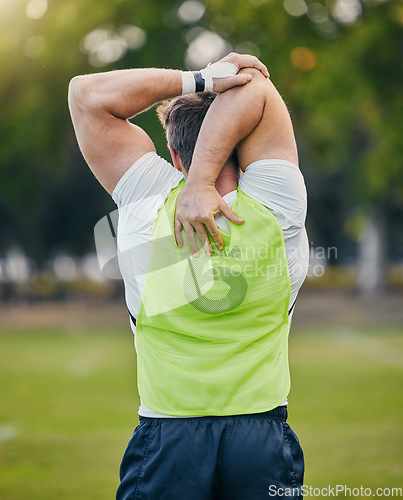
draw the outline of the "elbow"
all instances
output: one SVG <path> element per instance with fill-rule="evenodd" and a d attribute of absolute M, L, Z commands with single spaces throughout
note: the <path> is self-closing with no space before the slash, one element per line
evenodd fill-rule
<path fill-rule="evenodd" d="M 92 84 L 89 80 L 88 76 L 76 76 L 69 82 L 68 91 L 68 101 L 70 107 L 74 107 L 80 110 L 88 109 L 90 107 L 93 100 L 93 93 Z"/>
<path fill-rule="evenodd" d="M 248 83 L 248 86 L 255 86 L 263 84 L 263 85 L 267 83 L 268 79 L 264 76 L 260 70 L 254 68 L 246 67 L 247 68 L 242 68 L 239 72 L 239 74 L 246 73 L 250 74 L 252 76 L 252 80 Z"/>
<path fill-rule="evenodd" d="M 249 96 L 249 98 L 253 99 L 254 107 L 256 108 L 260 105 L 264 107 L 270 86 L 272 85 L 269 79 L 264 76 L 260 71 L 254 68 L 244 68 L 239 71 L 239 73 L 249 73 L 252 77 L 251 81 L 244 86 L 240 87 L 244 93 L 245 96 Z"/>

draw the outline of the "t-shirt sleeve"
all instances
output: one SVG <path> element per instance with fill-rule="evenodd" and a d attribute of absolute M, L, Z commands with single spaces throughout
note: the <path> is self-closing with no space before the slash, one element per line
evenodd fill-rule
<path fill-rule="evenodd" d="M 166 198 L 171 190 L 178 185 L 181 179 L 183 179 L 183 174 L 178 171 L 168 162 L 159 156 L 154 152 L 149 152 L 143 156 L 133 164 L 121 178 L 115 188 L 112 194 L 113 199 L 119 208 L 127 206 L 131 204 L 141 205 L 142 200 L 148 204 L 153 200 L 155 201 Z"/>
<path fill-rule="evenodd" d="M 290 308 L 294 302 L 305 278 L 309 261 L 309 245 L 305 227 L 305 221 L 307 209 L 307 195 L 303 176 L 299 168 L 291 161 L 268 159 L 254 162 L 248 166 L 239 181 L 239 187 L 248 195 L 269 209 L 276 217 L 283 231 L 291 284 Z"/>
<path fill-rule="evenodd" d="M 307 207 L 307 195 L 304 180 L 301 171 L 294 163 L 283 160 L 271 160 L 259 160 L 249 165 L 239 180 L 239 186 L 244 192 L 260 203 L 264 205 L 272 211 L 280 221 L 284 231 L 291 228 L 298 229 L 304 227 Z"/>

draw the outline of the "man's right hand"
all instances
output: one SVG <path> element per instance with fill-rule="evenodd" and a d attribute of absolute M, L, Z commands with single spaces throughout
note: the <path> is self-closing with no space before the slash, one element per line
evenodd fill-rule
<path fill-rule="evenodd" d="M 211 243 L 206 230 L 207 228 L 219 250 L 223 248 L 223 243 L 221 234 L 214 219 L 214 215 L 221 213 L 229 220 L 234 223 L 240 224 L 244 222 L 230 208 L 216 190 L 215 186 L 209 185 L 200 185 L 187 181 L 178 197 L 175 216 L 175 234 L 177 243 L 181 248 L 183 245 L 183 240 L 181 232 L 184 228 L 190 251 L 196 256 L 198 256 L 198 246 L 195 237 L 195 229 L 207 255 L 212 255 L 212 250 Z"/>

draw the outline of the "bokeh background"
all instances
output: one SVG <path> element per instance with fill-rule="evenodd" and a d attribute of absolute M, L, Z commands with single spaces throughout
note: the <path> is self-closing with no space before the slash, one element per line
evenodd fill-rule
<path fill-rule="evenodd" d="M 268 65 L 271 77 L 288 105 L 293 121 L 309 198 L 307 225 L 311 250 L 311 266 L 295 312 L 290 343 L 293 387 L 290 397 L 290 422 L 300 437 L 306 455 L 306 484 L 316 488 L 340 484 L 348 487 L 403 488 L 403 230 L 403 145 L 401 140 L 403 105 L 403 2 L 396 0 L 204 0 L 162 2 L 153 0 L 0 0 L 0 499 L 113 499 L 120 459 L 138 417 L 134 349 L 124 306 L 122 281 L 102 276 L 95 251 L 94 225 L 116 207 L 87 168 L 77 146 L 67 108 L 67 85 L 76 74 L 132 67 L 162 67 L 199 69 L 233 50 L 258 56 Z M 159 154 L 169 158 L 163 132 L 152 109 L 135 119 L 154 139 Z"/>

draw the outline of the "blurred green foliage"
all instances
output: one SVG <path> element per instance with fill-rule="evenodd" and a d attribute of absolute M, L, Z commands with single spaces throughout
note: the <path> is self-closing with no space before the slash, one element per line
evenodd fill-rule
<path fill-rule="evenodd" d="M 128 0 L 0 0 L 0 138 L 0 251 L 13 244 L 23 246 L 28 254 L 41 261 L 61 248 L 79 255 L 93 248 L 92 229 L 96 221 L 115 206 L 85 166 L 75 141 L 66 103 L 68 81 L 76 74 L 120 68 L 149 66 L 183 68 L 189 59 L 190 46 L 204 34 L 215 34 L 216 39 L 209 40 L 216 54 L 220 49 L 254 53 L 267 63 L 273 80 L 289 106 L 294 123 L 311 204 L 308 222 L 311 238 L 318 245 L 337 245 L 349 253 L 351 244 L 348 220 L 362 210 L 366 214 L 375 208 L 385 214 L 393 227 L 402 215 L 403 148 L 400 136 L 403 95 L 402 90 L 403 6 L 400 0 L 333 0 L 306 2 L 300 0 L 245 0 L 238 2 L 227 0 L 205 0 L 204 7 L 198 2 L 187 2 L 187 12 L 183 0 L 171 2 Z M 88 48 L 88 34 L 98 30 L 108 33 L 119 52 L 118 34 L 128 27 L 132 40 L 131 47 L 119 55 L 97 58 Z M 137 117 L 137 122 L 151 135 L 160 154 L 167 156 L 164 135 L 153 112 Z M 395 248 L 403 243 L 391 230 L 389 238 Z"/>

